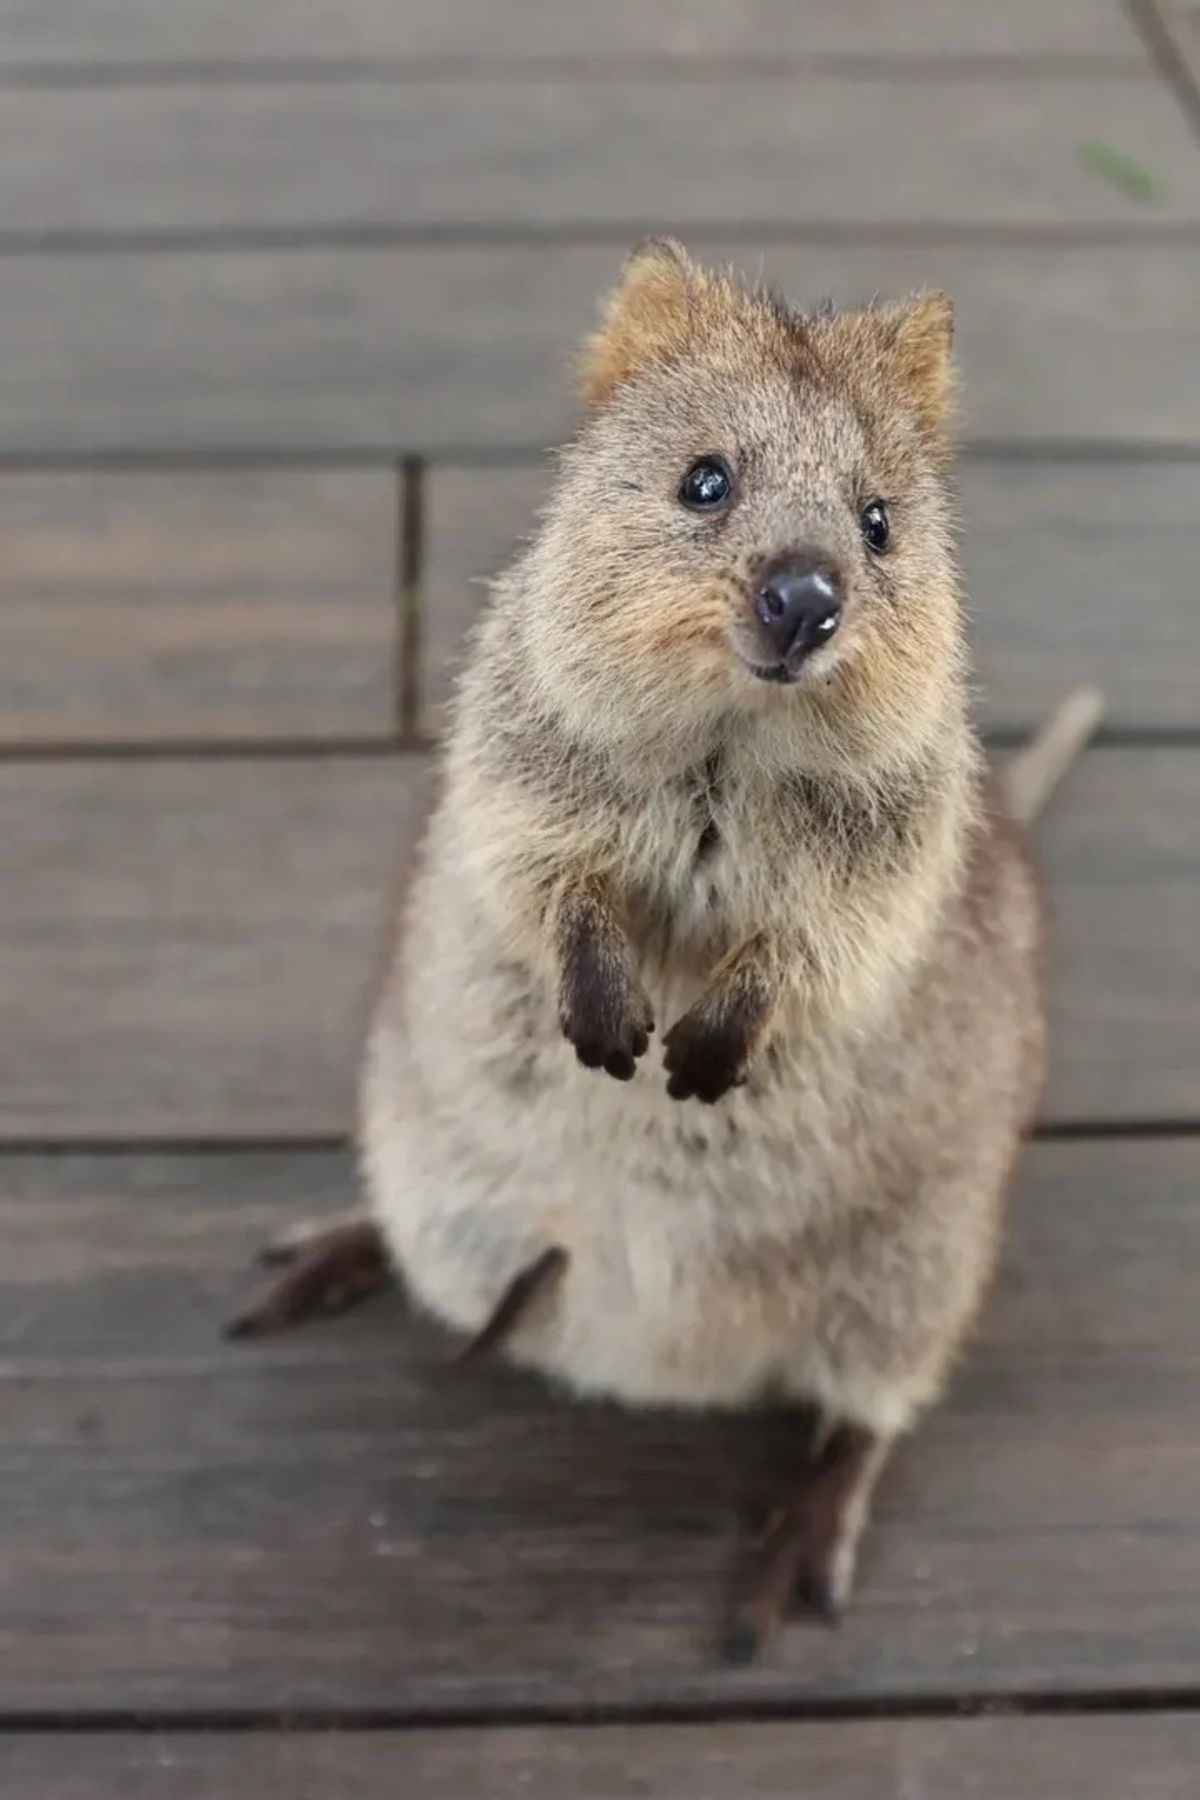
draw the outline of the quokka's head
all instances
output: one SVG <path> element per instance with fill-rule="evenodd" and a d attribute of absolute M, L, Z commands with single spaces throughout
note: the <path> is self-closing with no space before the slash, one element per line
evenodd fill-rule
<path fill-rule="evenodd" d="M 526 593 L 541 676 L 583 724 L 606 721 L 613 730 L 683 730 L 700 717 L 762 711 L 834 722 L 838 709 L 892 720 L 929 715 L 958 673 L 962 633 L 946 477 L 953 307 L 940 293 L 858 313 L 805 315 L 698 266 L 675 244 L 653 239 L 634 252 L 581 359 L 584 425 L 568 451 L 531 560 L 536 576 Z"/>

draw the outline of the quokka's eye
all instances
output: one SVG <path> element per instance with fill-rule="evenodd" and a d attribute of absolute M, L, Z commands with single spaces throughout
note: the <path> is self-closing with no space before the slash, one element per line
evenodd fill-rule
<path fill-rule="evenodd" d="M 882 553 L 887 549 L 890 539 L 890 523 L 886 506 L 882 500 L 874 499 L 863 508 L 859 519 L 864 539 L 870 548 L 877 553 Z"/>
<path fill-rule="evenodd" d="M 684 506 L 696 511 L 715 511 L 728 503 L 733 493 L 733 478 L 727 463 L 720 456 L 706 456 L 693 463 L 684 476 L 679 489 L 679 499 Z"/>

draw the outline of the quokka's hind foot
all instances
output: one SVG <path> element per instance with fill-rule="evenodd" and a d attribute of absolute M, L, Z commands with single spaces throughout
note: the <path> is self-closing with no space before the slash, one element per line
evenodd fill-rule
<path fill-rule="evenodd" d="M 266 1265 L 279 1267 L 279 1272 L 263 1284 L 244 1309 L 226 1325 L 224 1335 L 231 1340 L 266 1335 L 313 1317 L 328 1317 L 347 1310 L 393 1283 L 393 1274 L 386 1248 L 377 1224 L 364 1214 L 350 1214 L 328 1223 L 300 1227 L 267 1245 L 259 1258 Z"/>
<path fill-rule="evenodd" d="M 869 1507 L 870 1496 L 888 1448 L 876 1433 L 858 1425 L 842 1424 L 834 1427 L 801 1487 L 771 1516 L 759 1540 L 753 1572 L 745 1595 L 737 1609 L 725 1645 L 728 1661 L 740 1664 L 752 1662 L 781 1627 L 797 1599 L 827 1623 L 836 1623 L 849 1596 L 859 1540 Z"/>

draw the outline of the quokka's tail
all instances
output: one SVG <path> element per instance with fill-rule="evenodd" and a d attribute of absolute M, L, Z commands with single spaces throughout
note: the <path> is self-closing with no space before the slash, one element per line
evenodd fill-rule
<path fill-rule="evenodd" d="M 1000 778 L 1010 811 L 1020 823 L 1031 823 L 1039 816 L 1064 776 L 1087 745 L 1099 725 L 1104 709 L 1103 695 L 1094 688 L 1079 688 L 1065 698 L 1030 740 L 1002 769 Z"/>

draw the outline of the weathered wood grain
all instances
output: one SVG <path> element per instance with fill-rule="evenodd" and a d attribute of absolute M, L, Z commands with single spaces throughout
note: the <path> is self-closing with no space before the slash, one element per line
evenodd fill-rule
<path fill-rule="evenodd" d="M 0 1158 L 0 1277 L 5 1405 L 0 1414 L 3 1708 L 252 1711 L 384 1707 L 401 1717 L 432 1708 L 474 1717 L 513 1706 L 699 1709 L 740 1698 L 811 1705 L 847 1699 L 1160 1689 L 1194 1681 L 1200 1455 L 1193 1424 L 1200 1393 L 1192 1274 L 1200 1247 L 1200 1147 L 1182 1141 L 1036 1147 L 1020 1185 L 1001 1282 L 949 1400 L 886 1477 L 855 1607 L 838 1634 L 799 1624 L 757 1669 L 729 1672 L 714 1659 L 714 1638 L 744 1545 L 738 1511 L 771 1498 L 796 1452 L 787 1418 L 686 1418 L 570 1403 L 504 1369 L 451 1372 L 444 1337 L 406 1321 L 395 1297 L 344 1320 L 250 1349 L 220 1345 L 214 1327 L 246 1286 L 250 1252 L 271 1221 L 347 1201 L 348 1166 L 304 1157 Z"/>
<path fill-rule="evenodd" d="M 11 91 L 0 109 L 0 232 L 171 232 L 259 227 L 321 231 L 347 227 L 548 226 L 695 229 L 717 221 L 853 225 L 1072 225 L 1200 219 L 1200 157 L 1172 95 L 1150 76 L 1140 80 L 842 79 L 828 74 L 657 80 L 633 72 L 617 83 L 565 78 L 376 82 Z M 1098 136 L 1136 156 L 1161 186 L 1148 206 L 1096 174 L 1080 156 L 1080 143 Z M 720 152 L 713 154 L 712 119 L 721 120 Z"/>
<path fill-rule="evenodd" d="M 0 474 L 0 740 L 9 743 L 382 735 L 394 728 L 395 551 L 397 507 L 394 476 L 381 470 Z"/>
<path fill-rule="evenodd" d="M 1107 697 L 1107 723 L 1119 729 L 1195 728 L 1200 722 L 1200 697 L 1193 675 L 1200 652 L 1200 618 L 1196 606 L 1191 520 L 1200 504 L 1200 463 L 1144 465 L 1003 464 L 980 460 L 962 468 L 962 548 L 982 690 L 982 716 L 990 727 L 1032 727 L 1069 685 L 1082 681 L 1101 685 Z"/>
<path fill-rule="evenodd" d="M 1149 0 L 1145 10 L 1158 20 L 1165 38 L 1190 82 L 1196 95 L 1200 98 L 1200 9 L 1195 0 Z"/>
<path fill-rule="evenodd" d="M 457 57 L 483 62 L 532 57 L 666 54 L 702 61 L 740 54 L 1013 55 L 1139 53 L 1138 40 L 1119 0 L 1011 0 L 1003 7 L 963 6 L 960 0 L 907 0 L 903 12 L 888 0 L 807 0 L 801 10 L 790 0 L 658 0 L 650 7 L 633 0 L 611 0 L 602 11 L 549 0 L 506 0 L 502 16 L 485 0 L 307 0 L 302 9 L 287 0 L 260 0 L 251 8 L 236 0 L 190 0 L 186 6 L 166 7 L 155 0 L 71 0 L 5 0 L 3 60 L 150 64 L 166 60 Z"/>
<path fill-rule="evenodd" d="M 419 758 L 315 758 L 265 762 L 96 762 L 0 768 L 0 882 L 6 894 L 0 963 L 1 1068 L 9 1091 L 0 1105 L 0 1131 L 94 1133 L 334 1133 L 346 1128 L 376 940 L 394 873 L 410 859 L 425 783 Z"/>
<path fill-rule="evenodd" d="M 1169 1716 L 1147 1719 L 989 1719 L 855 1724 L 850 1727 L 806 1724 L 725 1724 L 687 1728 L 617 1728 L 587 1733 L 533 1731 L 488 1733 L 477 1742 L 465 1733 L 416 1733 L 409 1749 L 416 1778 L 429 1800 L 517 1800 L 535 1782 L 555 1783 L 554 1792 L 590 1800 L 732 1800 L 790 1800 L 804 1792 L 830 1800 L 1053 1800 L 1063 1800 L 1079 1783 L 1094 1800 L 1166 1800 L 1186 1789 L 1200 1746 L 1200 1726 L 1193 1717 Z"/>
<path fill-rule="evenodd" d="M 549 490 L 553 472 L 542 461 L 505 467 L 466 468 L 442 465 L 431 470 L 426 484 L 424 563 L 419 597 L 420 629 L 418 657 L 420 706 L 423 728 L 436 733 L 444 724 L 444 708 L 463 663 L 466 634 L 485 602 L 487 581 L 499 574 L 535 527 L 535 510 Z"/>
<path fill-rule="evenodd" d="M 748 1529 L 794 1455 L 793 1421 L 642 1416 L 576 1405 L 502 1369 L 450 1374 L 447 1340 L 390 1297 L 339 1323 L 235 1351 L 215 1331 L 253 1281 L 252 1252 L 275 1227 L 355 1200 L 351 1157 L 317 1150 L 13 1151 L 14 1138 L 307 1139 L 344 1132 L 386 895 L 410 863 L 429 784 L 423 760 L 321 752 L 279 758 L 37 761 L 0 766 L 0 1537 L 0 1727 L 35 1714 L 60 1730 L 0 1730 L 0 1789 L 30 1799 L 430 1794 L 772 1798 L 811 1790 L 842 1800 L 1172 1800 L 1191 1791 L 1200 1747 L 1196 1714 L 704 1725 L 715 1709 L 1195 1692 L 1199 1487 L 1196 1138 L 1038 1145 L 1020 1180 L 1002 1278 L 948 1404 L 888 1473 L 854 1611 L 838 1635 L 799 1626 L 757 1670 L 728 1672 L 713 1651 Z M 912 1 L 618 0 L 601 9 L 545 0 L 258 0 L 0 0 L 0 234 L 133 234 L 120 254 L 6 255 L 0 341 L 0 744 L 379 736 L 394 719 L 395 452 L 532 450 L 570 427 L 564 367 L 621 250 L 571 239 L 667 225 L 756 272 L 755 223 L 808 240 L 768 252 L 765 271 L 805 299 L 946 284 L 958 294 L 972 436 L 1200 446 L 1200 247 L 1159 228 L 1200 218 L 1200 168 L 1180 110 L 1117 0 Z M 992 724 L 1028 724 L 1070 679 L 1101 679 L 1119 727 L 1195 726 L 1190 538 L 1200 467 L 974 462 L 966 469 L 966 545 Z M 1196 1120 L 1200 1099 L 1195 911 L 1200 751 L 1097 751 L 1074 776 L 1043 837 L 1058 918 L 1054 1121 Z M 466 577 L 499 560 L 522 525 L 533 477 L 521 469 L 434 471 L 425 610 L 428 717 L 469 605 Z M 348 1733 L 63 1731 L 83 1718 L 362 1716 L 445 1716 L 463 1727 Z M 213 455 L 381 459 L 379 469 L 20 471 L 22 460 Z M 1133 154 L 1163 185 L 1140 207 L 1080 162 L 1090 136 Z M 563 1717 L 610 1708 L 645 1725 L 464 1728 L 520 1710 Z M 235 234 L 243 250 L 133 251 L 154 233 Z M 1194 6 L 1162 2 L 1186 61 Z M 1138 241 L 1085 243 L 1129 222 Z M 347 242 L 286 250 L 329 231 Z"/>
<path fill-rule="evenodd" d="M 1079 1120 L 1191 1120 L 1200 1116 L 1200 1056 L 1195 1036 L 1200 1015 L 1200 937 L 1195 930 L 1200 844 L 1195 826 L 1200 806 L 1200 752 L 1101 751 L 1087 757 L 1039 830 L 1039 851 L 1047 876 L 1051 920 L 1053 1056 L 1046 1116 Z"/>
<path fill-rule="evenodd" d="M 360 1191 L 350 1150 L 295 1149 L 232 1152 L 215 1149 L 188 1153 L 9 1152 L 0 1158 L 0 1367 L 7 1379 L 33 1374 L 52 1382 L 90 1367 L 110 1378 L 150 1368 L 173 1380 L 221 1373 L 239 1380 L 246 1372 L 246 1359 L 232 1358 L 216 1334 L 238 1295 L 258 1277 L 254 1259 L 271 1238 L 295 1222 L 356 1205 Z M 342 1327 L 295 1333 L 263 1348 L 266 1365 L 355 1360 L 365 1348 L 358 1318 L 369 1325 L 365 1345 L 372 1356 L 381 1338 L 366 1309 Z M 53 1414 L 52 1386 L 40 1402 Z M 393 1311 L 387 1308 L 386 1331 L 394 1329 Z"/>
<path fill-rule="evenodd" d="M 1194 672 L 1200 653 L 1200 610 L 1195 601 L 1195 518 L 1200 509 L 1200 465 L 1009 463 L 974 459 L 960 469 L 962 542 L 981 687 L 981 717 L 990 729 L 1030 728 L 1069 686 L 1082 680 L 1102 685 L 1108 700 L 1107 723 L 1120 728 L 1195 728 L 1200 722 L 1200 702 Z M 464 632 L 483 603 L 485 577 L 499 572 L 530 525 L 549 478 L 541 465 L 486 469 L 437 468 L 430 474 L 422 614 L 422 689 L 426 724 L 436 730 L 460 658 Z"/>
<path fill-rule="evenodd" d="M 219 450 L 263 446 L 321 452 L 542 446 L 567 432 L 574 414 L 567 369 L 577 343 L 593 323 L 597 298 L 617 277 L 621 248 L 549 245 L 538 248 L 435 248 L 61 256 L 7 260 L 0 323 L 0 455 Z M 968 430 L 973 436 L 1197 442 L 1200 432 L 1200 247 L 971 244 L 777 247 L 762 257 L 755 246 L 693 237 L 697 252 L 770 277 L 801 302 L 832 293 L 844 304 L 939 284 L 957 295 Z"/>
<path fill-rule="evenodd" d="M 327 1800 L 332 1793 L 360 1800 L 393 1800 L 401 1783 L 425 1800 L 526 1800 L 530 1794 L 573 1800 L 793 1800 L 798 1793 L 829 1800 L 1058 1800 L 1082 1790 L 1093 1800 L 1177 1800 L 1188 1791 L 1200 1753 L 1200 1725 L 1192 1716 L 1170 1714 L 1147 1718 L 987 1719 L 848 1723 L 720 1723 L 690 1726 L 541 1727 L 378 1732 L 286 1730 L 277 1734 L 8 1734 L 0 1745 L 0 1773 L 24 1800 L 153 1800 L 164 1793 L 185 1800 Z"/>
<path fill-rule="evenodd" d="M 0 769 L 0 1136 L 311 1134 L 347 1128 L 366 989 L 393 871 L 409 863 L 425 789 L 421 758 L 300 757 L 283 761 L 52 764 Z M 1159 1119 L 1200 1117 L 1200 945 L 1195 928 L 1200 750 L 1095 751 L 1072 776 L 1041 836 L 1058 926 L 1055 959 L 1056 1070 L 1045 1106 L 1051 1121 Z"/>

